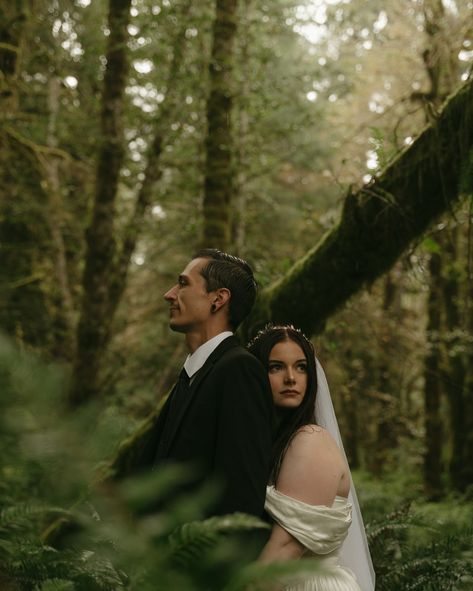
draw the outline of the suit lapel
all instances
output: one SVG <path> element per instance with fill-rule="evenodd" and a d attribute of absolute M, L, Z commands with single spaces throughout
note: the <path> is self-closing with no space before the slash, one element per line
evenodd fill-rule
<path fill-rule="evenodd" d="M 189 388 L 188 395 L 184 402 L 176 412 L 175 416 L 173 417 L 169 435 L 163 455 L 167 455 L 174 440 L 178 432 L 184 417 L 191 403 L 195 398 L 200 387 L 218 359 L 219 359 L 230 349 L 240 345 L 238 341 L 234 335 L 223 340 L 210 355 L 202 367 L 194 375 Z"/>

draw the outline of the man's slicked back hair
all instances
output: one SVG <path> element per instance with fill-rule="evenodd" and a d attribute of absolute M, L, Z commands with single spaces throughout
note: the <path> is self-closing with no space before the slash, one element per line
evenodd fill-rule
<path fill-rule="evenodd" d="M 255 302 L 257 291 L 257 285 L 250 265 L 242 259 L 214 248 L 206 248 L 198 251 L 193 255 L 192 259 L 201 258 L 209 259 L 200 272 L 205 279 L 208 292 L 223 288 L 229 289 L 231 296 L 229 304 L 229 322 L 233 330 L 237 329 L 241 322 L 248 316 Z"/>

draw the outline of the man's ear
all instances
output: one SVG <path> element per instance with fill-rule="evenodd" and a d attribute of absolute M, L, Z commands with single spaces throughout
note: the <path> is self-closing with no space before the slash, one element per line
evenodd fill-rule
<path fill-rule="evenodd" d="M 228 303 L 231 297 L 231 293 L 229 289 L 225 288 L 220 288 L 215 291 L 215 297 L 212 305 L 215 311 L 217 311 L 221 308 Z"/>

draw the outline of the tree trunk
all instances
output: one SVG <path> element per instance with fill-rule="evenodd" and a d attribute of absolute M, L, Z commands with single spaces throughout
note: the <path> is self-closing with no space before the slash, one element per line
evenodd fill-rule
<path fill-rule="evenodd" d="M 400 410 L 400 396 L 398 383 L 393 383 L 390 362 L 390 356 L 384 355 L 377 363 L 377 378 L 379 395 L 376 401 L 378 409 L 376 431 L 376 443 L 372 467 L 375 474 L 381 474 L 393 451 L 397 448 L 398 440 L 398 422 Z M 388 272 L 384 283 L 383 314 L 387 319 L 392 313 L 398 296 L 399 286 L 395 284 L 392 275 Z M 392 343 L 393 337 L 390 323 L 386 322 L 383 327 L 381 336 L 384 347 L 388 350 L 392 350 Z"/>
<path fill-rule="evenodd" d="M 248 70 L 250 66 L 249 49 L 250 38 L 249 33 L 251 22 L 252 0 L 243 0 L 241 8 L 241 43 L 239 59 L 241 71 L 240 76 L 241 80 L 239 96 L 237 161 L 236 166 L 237 171 L 234 199 L 235 206 L 232 227 L 232 237 L 233 249 L 236 255 L 244 257 L 246 237 L 246 206 L 247 202 L 246 187 L 246 149 L 250 120 L 248 109 L 248 102 L 251 91 L 250 84 L 250 76 Z"/>
<path fill-rule="evenodd" d="M 293 323 L 309 334 L 321 333 L 325 322 L 348 298 L 388 270 L 416 237 L 422 235 L 433 221 L 442 213 L 450 210 L 459 199 L 463 168 L 470 158 L 469 152 L 473 144 L 473 81 L 469 81 L 449 100 L 436 120 L 375 179 L 355 193 L 350 192 L 346 198 L 340 223 L 323 238 L 311 251 L 295 264 L 285 276 L 262 292 L 252 313 L 242 328 L 243 337 L 248 337 L 268 321 Z"/>
<path fill-rule="evenodd" d="M 234 49 L 237 25 L 237 0 L 216 0 L 216 16 L 213 29 L 213 45 L 209 68 L 210 84 L 210 92 L 207 104 L 207 120 L 208 128 L 205 146 L 206 155 L 205 166 L 204 197 L 203 245 L 207 247 L 217 247 L 224 250 L 228 248 L 231 237 L 231 208 L 234 172 L 232 162 L 233 139 L 232 118 Z"/>
<path fill-rule="evenodd" d="M 441 494 L 441 460 L 442 448 L 440 408 L 442 395 L 447 394 L 449 400 L 452 447 L 452 456 L 450 467 L 453 483 L 457 487 L 463 460 L 469 461 L 463 455 L 465 434 L 463 415 L 463 386 L 464 380 L 463 361 L 459 353 L 457 341 L 461 326 L 458 308 L 458 285 L 455 275 L 455 269 L 458 265 L 458 254 L 456 246 L 456 237 L 448 235 L 448 224 L 438 232 L 436 238 L 440 247 L 438 253 L 432 254 L 429 305 L 429 323 L 438 324 L 426 333 L 430 352 L 426 359 L 425 406 L 430 410 L 426 418 L 426 426 L 425 487 L 428 495 L 433 499 L 438 499 Z M 424 64 L 430 81 L 430 91 L 424 94 L 425 107 L 426 120 L 430 121 L 432 107 L 435 113 L 446 96 L 454 88 L 458 76 L 457 57 L 458 50 L 451 45 L 445 20 L 445 10 L 442 0 L 425 0 L 424 5 L 425 28 L 428 38 L 428 44 L 423 53 Z M 436 265 L 441 269 L 437 273 Z"/>
<path fill-rule="evenodd" d="M 443 298 L 443 304 L 445 312 L 445 325 L 443 333 L 444 348 L 445 352 L 442 375 L 445 392 L 448 398 L 450 415 L 451 447 L 451 456 L 449 468 L 452 485 L 458 490 L 462 489 L 462 475 L 464 463 L 469 464 L 469 458 L 464 456 L 466 439 L 466 422 L 464 393 L 466 374 L 462 349 L 462 320 L 459 306 L 461 297 L 458 273 L 461 260 L 458 250 L 458 228 L 453 228 L 451 232 L 447 233 L 448 227 L 443 230 L 440 242 L 444 259 Z"/>
<path fill-rule="evenodd" d="M 466 297 L 466 327 L 469 338 L 466 345 L 465 364 L 466 368 L 466 377 L 464 387 L 465 413 L 465 428 L 466 434 L 464 452 L 463 456 L 468 459 L 463 466 L 461 474 L 461 490 L 465 490 L 473 484 L 473 464 L 471 460 L 473 457 L 473 340 L 470 335 L 473 335 L 473 283 L 472 270 L 470 265 L 467 282 Z M 473 253 L 470 238 L 468 241 L 468 261 L 471 263 Z M 471 226 L 469 230 L 471 236 Z"/>
<path fill-rule="evenodd" d="M 109 288 L 114 270 L 113 266 L 116 250 L 114 229 L 115 203 L 118 189 L 119 175 L 124 155 L 123 134 L 123 124 L 124 92 L 128 70 L 127 45 L 131 0 L 110 0 L 108 26 L 110 33 L 106 57 L 107 61 L 102 96 L 101 128 L 102 132 L 102 144 L 99 151 L 92 222 L 87 232 L 87 241 L 85 267 L 83 279 L 83 295 L 77 337 L 77 349 L 72 378 L 70 394 L 70 404 L 77 405 L 94 397 L 99 389 L 99 372 L 101 358 L 109 338 L 112 319 L 109 312 Z"/>
<path fill-rule="evenodd" d="M 15 2 L 4 2 L 0 9 L 0 105 L 1 107 L 0 112 L 2 117 L 6 114 L 10 114 L 18 110 L 18 80 L 19 68 L 23 46 L 24 33 L 30 12 L 31 2 L 27 0 L 20 0 Z"/>
<path fill-rule="evenodd" d="M 73 360 L 74 346 L 74 306 L 70 288 L 65 245 L 62 229 L 63 225 L 63 207 L 61 195 L 58 158 L 52 154 L 44 162 L 47 177 L 49 204 L 48 218 L 53 249 L 54 266 L 60 302 L 58 303 L 56 316 L 59 327 L 56 333 L 55 357 L 69 361 Z M 54 72 L 49 81 L 48 103 L 49 113 L 47 140 L 47 145 L 51 148 L 57 148 L 56 126 L 59 108 L 60 80 Z"/>
<path fill-rule="evenodd" d="M 424 365 L 424 377 L 425 439 L 426 449 L 424 463 L 424 484 L 427 497 L 431 500 L 438 500 L 442 494 L 442 464 L 441 460 L 442 448 L 442 436 L 443 432 L 440 411 L 441 385 L 440 366 L 440 344 L 441 322 L 442 293 L 440 284 L 442 279 L 441 266 L 441 254 L 432 252 L 429 265 L 430 277 L 430 288 L 428 298 L 427 352 Z"/>

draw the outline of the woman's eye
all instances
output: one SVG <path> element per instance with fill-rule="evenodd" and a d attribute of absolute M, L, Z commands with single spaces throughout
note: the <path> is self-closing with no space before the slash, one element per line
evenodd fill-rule
<path fill-rule="evenodd" d="M 303 373 L 306 373 L 307 371 L 307 365 L 304 363 L 302 363 L 297 366 L 297 370 Z"/>
<path fill-rule="evenodd" d="M 275 373 L 281 369 L 281 368 L 280 364 L 272 364 L 270 365 L 269 366 L 269 373 Z"/>

